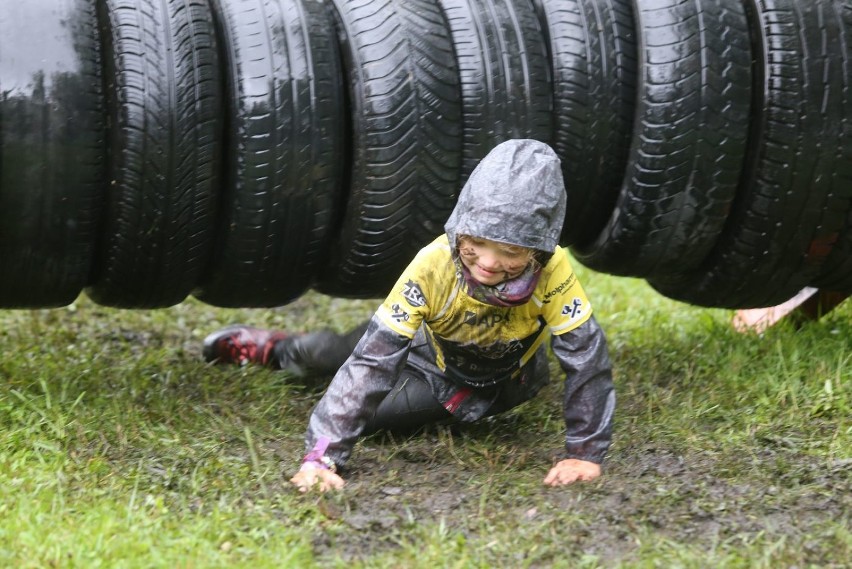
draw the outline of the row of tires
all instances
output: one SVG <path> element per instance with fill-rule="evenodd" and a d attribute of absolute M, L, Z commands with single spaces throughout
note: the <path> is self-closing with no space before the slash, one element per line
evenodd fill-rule
<path fill-rule="evenodd" d="M 420 247 L 440 233 L 462 185 L 479 160 L 496 144 L 510 138 L 534 138 L 551 144 L 561 158 L 569 204 L 562 241 L 582 263 L 602 272 L 642 277 L 665 296 L 704 306 L 741 308 L 777 304 L 807 285 L 852 293 L 852 0 L 317 0 L 0 0 L 0 299 L 3 308 L 69 305 L 83 290 L 100 304 L 129 308 L 163 307 L 178 303 L 191 294 L 212 305 L 241 307 L 286 305 L 309 288 L 344 297 L 381 296 Z"/>

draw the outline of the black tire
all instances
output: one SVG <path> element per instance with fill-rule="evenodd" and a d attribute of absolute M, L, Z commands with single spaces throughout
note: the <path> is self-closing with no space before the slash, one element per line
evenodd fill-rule
<path fill-rule="evenodd" d="M 461 159 L 461 108 L 458 75 L 448 29 L 439 8 L 428 0 L 380 0 L 364 1 L 336 0 L 334 12 L 342 50 L 345 74 L 348 80 L 352 125 L 352 167 L 343 223 L 332 254 L 315 288 L 324 293 L 344 297 L 382 297 L 417 251 L 441 232 L 458 196 Z"/>
<path fill-rule="evenodd" d="M 574 247 L 576 258 L 594 269 L 620 275 L 642 276 L 688 270 L 698 265 L 714 245 L 728 215 L 741 176 L 747 140 L 751 93 L 751 61 L 747 20 L 741 0 L 647 0 L 635 2 L 640 74 L 636 124 L 628 167 L 616 207 L 602 232 L 590 244 Z"/>
<path fill-rule="evenodd" d="M 568 206 L 561 239 L 562 244 L 587 243 L 599 234 L 614 208 L 625 171 L 631 140 L 636 94 L 636 41 L 631 0 L 539 0 L 536 6 L 548 42 L 553 80 L 554 102 L 554 149 L 560 158 L 567 195 Z"/>
<path fill-rule="evenodd" d="M 653 287 L 665 295 L 698 305 L 734 308 L 773 306 L 792 297 L 817 275 L 830 252 L 848 209 L 852 188 L 848 183 L 849 159 L 848 140 L 844 140 L 843 126 L 849 119 L 848 63 L 838 47 L 844 26 L 831 0 L 756 0 L 748 4 L 761 76 L 757 91 L 763 98 L 755 107 L 751 161 L 740 194 L 719 243 L 707 262 L 695 271 L 649 279 Z"/>
<path fill-rule="evenodd" d="M 852 120 L 848 120 L 852 115 L 852 0 L 832 3 L 844 24 L 840 40 L 837 48 L 843 60 L 843 65 L 841 75 L 844 79 L 844 102 L 846 110 L 841 119 L 842 129 L 841 133 L 842 141 L 840 148 L 841 155 L 833 174 L 838 180 L 839 187 L 852 188 Z M 817 278 L 813 279 L 810 284 L 824 290 L 852 293 L 852 209 L 848 209 L 845 225 L 841 228 L 836 244 L 828 256 Z"/>
<path fill-rule="evenodd" d="M 552 113 L 552 86 L 544 36 L 531 0 L 438 0 L 450 30 L 460 76 L 463 130 L 463 158 L 461 181 L 465 181 L 482 158 L 495 146 L 508 139 L 531 138 L 550 144 L 553 138 Z"/>
<path fill-rule="evenodd" d="M 212 249 L 215 200 L 217 194 L 222 105 L 218 53 L 209 5 L 206 0 L 103 0 L 99 2 L 99 16 L 104 50 L 107 111 L 110 121 L 108 144 L 110 161 L 110 184 L 105 203 L 104 221 L 92 283 L 86 293 L 99 304 L 127 308 L 151 308 L 168 306 L 182 302 L 196 285 Z"/>
<path fill-rule="evenodd" d="M 0 306 L 7 308 L 63 306 L 72 303 L 85 285 L 91 268 L 104 180 L 102 101 L 99 49 L 94 4 L 87 0 L 61 0 L 49 2 L 5 2 L 0 14 L 0 259 L 4 260 L 0 281 Z"/>
<path fill-rule="evenodd" d="M 262 307 L 283 305 L 298 297 L 309 287 L 324 262 L 341 187 L 344 109 L 340 65 L 331 21 L 323 4 L 314 0 L 214 0 L 213 5 L 227 68 L 228 115 L 225 139 L 225 177 L 213 260 L 194 296 L 209 304 L 231 307 Z"/>

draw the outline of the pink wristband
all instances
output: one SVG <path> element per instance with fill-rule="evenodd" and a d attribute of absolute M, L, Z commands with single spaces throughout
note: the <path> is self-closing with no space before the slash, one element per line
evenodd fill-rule
<path fill-rule="evenodd" d="M 303 458 L 301 470 L 306 470 L 314 468 L 319 468 L 329 470 L 333 472 L 336 470 L 336 466 L 332 460 L 324 455 L 330 442 L 329 437 L 320 436 L 312 450 Z"/>
<path fill-rule="evenodd" d="M 299 470 L 301 471 L 317 469 L 324 469 L 328 470 L 330 468 L 320 461 L 310 460 L 303 461 Z"/>

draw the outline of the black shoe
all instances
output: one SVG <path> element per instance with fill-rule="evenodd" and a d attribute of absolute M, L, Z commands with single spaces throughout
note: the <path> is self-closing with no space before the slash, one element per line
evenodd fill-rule
<path fill-rule="evenodd" d="M 269 365 L 273 354 L 273 349 L 276 343 L 289 337 L 285 333 L 239 325 L 234 325 L 212 333 L 206 337 L 203 343 L 203 356 L 205 361 L 223 364 L 234 363 L 242 366 L 251 363 L 262 365 Z"/>

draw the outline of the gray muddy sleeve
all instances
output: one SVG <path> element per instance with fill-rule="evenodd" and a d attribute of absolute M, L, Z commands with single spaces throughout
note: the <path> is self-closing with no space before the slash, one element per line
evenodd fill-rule
<path fill-rule="evenodd" d="M 566 375 L 563 408 L 566 430 L 566 448 L 568 457 L 601 463 L 611 442 L 615 397 L 611 367 L 605 334 L 592 316 L 588 321 L 573 331 L 553 337 L 551 345 L 555 355 Z"/>
<path fill-rule="evenodd" d="M 313 411 L 309 421 L 306 437 L 306 448 L 309 452 L 321 436 L 328 437 L 329 445 L 325 454 L 338 465 L 344 464 L 349 457 L 353 446 L 385 396 L 392 388 L 401 372 L 406 360 L 411 340 L 393 331 L 373 316 L 364 334 L 351 355 L 337 372 L 327 390 Z"/>

